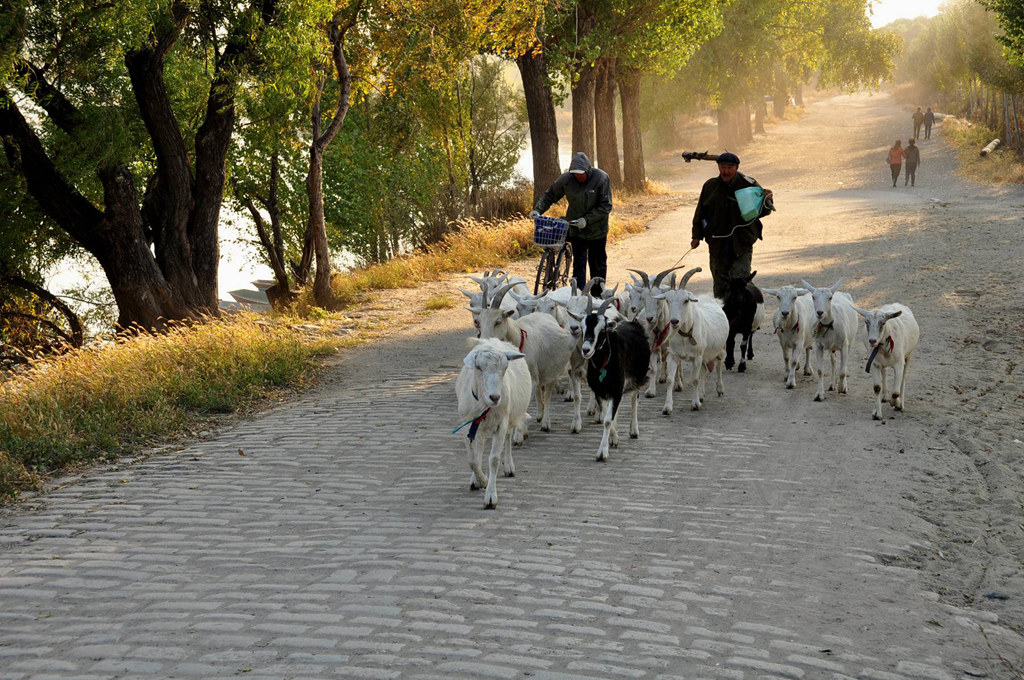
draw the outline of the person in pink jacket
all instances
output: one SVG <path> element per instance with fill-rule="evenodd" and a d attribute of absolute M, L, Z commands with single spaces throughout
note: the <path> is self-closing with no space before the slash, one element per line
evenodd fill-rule
<path fill-rule="evenodd" d="M 900 140 L 896 139 L 894 146 L 888 151 L 887 161 L 890 166 L 892 178 L 892 186 L 895 187 L 900 173 L 903 161 L 907 154 L 903 148 Z"/>

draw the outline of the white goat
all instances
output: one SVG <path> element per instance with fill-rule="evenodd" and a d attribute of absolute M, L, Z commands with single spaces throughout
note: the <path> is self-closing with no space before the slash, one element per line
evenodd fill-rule
<path fill-rule="evenodd" d="M 542 431 L 550 431 L 550 420 L 547 408 L 556 382 L 565 372 L 572 352 L 576 345 L 576 340 L 549 315 L 537 312 L 518 319 L 512 319 L 514 311 L 501 309 L 501 301 L 514 284 L 509 284 L 497 290 L 487 306 L 472 310 L 478 315 L 480 338 L 499 338 L 519 348 L 526 356 L 526 361 L 536 392 L 539 419 Z M 524 421 L 520 430 L 513 434 L 513 442 L 519 444 L 526 435 L 526 425 Z"/>
<path fill-rule="evenodd" d="M 665 381 L 667 376 L 663 370 L 667 357 L 667 343 L 673 330 L 668 321 L 668 306 L 660 296 L 669 287 L 662 287 L 662 282 L 668 274 L 681 267 L 674 267 L 658 273 L 652 281 L 645 271 L 630 269 L 641 277 L 640 285 L 634 285 L 630 298 L 630 307 L 631 313 L 636 306 L 634 299 L 639 296 L 639 310 L 634 313 L 634 318 L 645 330 L 651 351 L 651 364 L 650 377 L 644 397 L 651 398 L 656 397 L 656 383 Z M 684 276 L 683 287 L 689 278 Z"/>
<path fill-rule="evenodd" d="M 464 364 L 455 382 L 460 417 L 467 420 L 462 427 L 469 426 L 466 442 L 468 460 L 472 473 L 470 489 L 485 487 L 484 504 L 486 508 L 494 508 L 497 504 L 496 482 L 497 470 L 504 456 L 506 476 L 515 476 L 515 468 L 511 448 L 511 427 L 525 418 L 531 395 L 531 380 L 524 354 L 508 343 L 495 339 L 475 340 L 476 344 L 465 357 Z M 492 439 L 488 463 L 488 474 L 484 475 L 482 468 L 482 455 L 485 442 L 488 437 Z"/>
<path fill-rule="evenodd" d="M 872 415 L 875 420 L 882 420 L 882 395 L 887 393 L 887 368 L 892 368 L 894 373 L 890 404 L 899 412 L 904 408 L 906 377 L 911 357 L 919 342 L 920 330 L 912 311 L 903 304 L 891 303 L 870 311 L 855 307 L 855 311 L 864 318 L 867 331 L 866 344 L 871 353 L 866 369 L 872 375 L 875 398 L 875 408 Z"/>
<path fill-rule="evenodd" d="M 813 346 L 814 305 L 807 289 L 787 286 L 777 289 L 764 288 L 762 292 L 775 296 L 779 301 L 779 307 L 773 318 L 774 328 L 782 350 L 786 372 L 785 382 L 787 389 L 794 389 L 796 382 L 796 371 L 803 366 L 803 375 L 811 375 L 810 356 Z"/>
<path fill-rule="evenodd" d="M 844 395 L 848 390 L 847 382 L 848 374 L 847 365 L 852 344 L 855 339 L 857 326 L 852 297 L 844 292 L 836 292 L 844 279 L 840 278 L 831 288 L 815 288 L 802 279 L 801 284 L 811 293 L 817 321 L 813 330 L 818 388 L 814 400 L 821 401 L 825 399 L 824 374 L 824 352 L 828 349 L 832 370 L 832 379 L 829 389 Z M 839 355 L 839 369 L 837 372 L 836 357 L 837 351 Z"/>
<path fill-rule="evenodd" d="M 706 373 L 717 371 L 717 395 L 724 395 L 723 373 L 724 369 L 725 347 L 729 332 L 729 321 L 719 301 L 710 295 L 699 297 L 681 287 L 667 291 L 660 295 L 667 303 L 669 311 L 668 318 L 674 331 L 669 341 L 667 374 L 669 381 L 663 413 L 667 415 L 673 413 L 673 390 L 678 368 L 683 362 L 690 362 L 692 369 L 691 381 L 693 388 L 691 408 L 695 411 L 700 409 L 705 391 Z"/>
<path fill-rule="evenodd" d="M 478 314 L 472 310 L 486 307 L 490 294 L 495 291 L 503 285 L 510 284 L 515 292 L 521 296 L 529 296 L 527 284 L 522 278 L 509 275 L 501 269 L 496 269 L 492 271 L 485 271 L 482 277 L 469 277 L 481 287 L 481 292 L 470 292 L 459 288 L 463 294 L 469 298 L 469 309 L 472 315 L 477 337 L 480 337 Z M 502 300 L 502 309 L 517 311 L 516 301 L 511 297 Z"/>

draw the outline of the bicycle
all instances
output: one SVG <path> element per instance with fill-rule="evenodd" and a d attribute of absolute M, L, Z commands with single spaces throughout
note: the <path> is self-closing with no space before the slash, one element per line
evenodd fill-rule
<path fill-rule="evenodd" d="M 535 295 L 568 285 L 572 264 L 572 247 L 566 240 L 569 223 L 563 219 L 541 216 L 535 217 L 534 243 L 543 250 L 537 270 L 533 294 Z"/>

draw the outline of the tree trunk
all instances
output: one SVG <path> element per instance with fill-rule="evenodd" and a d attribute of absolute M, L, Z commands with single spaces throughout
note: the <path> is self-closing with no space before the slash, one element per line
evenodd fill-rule
<path fill-rule="evenodd" d="M 521 75 L 525 97 L 529 124 L 532 156 L 534 193 L 533 200 L 537 201 L 542 193 L 561 175 L 558 153 L 558 136 L 554 102 L 549 82 L 543 47 L 539 41 L 524 54 L 515 59 Z"/>
<path fill-rule="evenodd" d="M 595 157 L 595 90 L 596 72 L 594 66 L 590 64 L 584 64 L 579 68 L 578 77 L 572 88 L 572 153 L 584 152 L 592 162 Z"/>
<path fill-rule="evenodd" d="M 778 87 L 773 95 L 773 113 L 775 117 L 780 120 L 784 118 L 788 102 L 788 94 L 784 88 Z"/>
<path fill-rule="evenodd" d="M 329 309 L 334 302 L 330 286 L 331 264 L 327 238 L 323 194 L 323 159 L 325 150 L 340 130 L 350 106 L 351 76 L 344 53 L 345 33 L 355 25 L 362 3 L 357 3 L 355 7 L 347 10 L 351 13 L 346 20 L 340 11 L 334 15 L 328 27 L 328 32 L 332 47 L 332 61 L 339 87 L 337 108 L 326 130 L 321 133 L 321 98 L 326 82 L 326 75 L 321 80 L 315 97 L 312 115 L 312 141 L 310 145 L 310 161 L 306 184 L 309 207 L 309 214 L 303 253 L 303 268 L 304 278 L 308 278 L 308 252 L 315 254 L 316 268 L 313 289 L 314 298 L 318 306 Z"/>
<path fill-rule="evenodd" d="M 126 164 L 112 165 L 100 158 L 95 169 L 102 187 L 103 211 L 80 193 L 56 167 L 34 131 L 8 94 L 0 90 L 0 133 L 10 164 L 19 170 L 43 211 L 99 262 L 108 279 L 118 307 L 118 326 L 124 328 L 164 329 L 168 321 L 217 314 L 218 222 L 224 187 L 225 163 L 234 123 L 234 102 L 237 80 L 255 51 L 260 30 L 274 22 L 277 10 L 276 0 L 263 0 L 257 8 L 262 20 L 256 32 L 248 22 L 237 21 L 221 39 L 222 50 L 214 55 L 206 109 L 193 144 L 195 160 L 191 161 L 166 84 L 163 65 L 190 18 L 190 2 L 172 0 L 144 43 L 125 54 L 124 62 L 139 114 L 153 148 L 156 169 L 140 202 L 134 175 Z M 32 86 L 25 90 L 54 125 L 73 136 L 90 124 L 56 86 L 47 82 L 41 71 L 27 64 L 24 73 Z"/>
<path fill-rule="evenodd" d="M 608 174 L 612 186 L 618 188 L 622 186 L 622 175 L 619 156 L 617 127 L 615 117 L 615 97 L 617 88 L 614 58 L 603 58 L 596 66 L 597 73 L 595 93 L 595 118 L 597 165 Z"/>
<path fill-rule="evenodd" d="M 729 106 L 723 102 L 718 109 L 717 122 L 718 144 L 721 147 L 726 149 L 734 145 L 732 117 Z"/>
<path fill-rule="evenodd" d="M 755 104 L 755 133 L 760 134 L 765 134 L 765 120 L 767 116 L 767 104 L 762 101 Z"/>
<path fill-rule="evenodd" d="M 796 86 L 795 99 L 795 104 L 798 106 L 804 106 L 803 91 L 803 87 L 801 83 Z"/>
<path fill-rule="evenodd" d="M 639 71 L 635 69 L 619 68 L 619 86 L 622 114 L 624 184 L 627 189 L 640 192 L 646 185 L 646 175 L 642 141 L 640 115 L 640 95 L 641 79 Z"/>

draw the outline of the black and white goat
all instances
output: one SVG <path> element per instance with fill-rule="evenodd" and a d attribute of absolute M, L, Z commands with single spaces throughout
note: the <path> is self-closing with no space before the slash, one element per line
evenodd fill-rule
<path fill-rule="evenodd" d="M 651 351 L 651 378 L 644 396 L 651 398 L 656 397 L 656 383 L 665 381 L 668 377 L 665 371 L 668 347 L 667 342 L 673 330 L 668 321 L 668 306 L 660 296 L 668 289 L 661 284 L 669 274 L 682 266 L 678 266 L 660 272 L 652 279 L 642 270 L 628 269 L 641 277 L 641 283 L 633 286 L 634 292 L 631 298 L 631 309 L 636 306 L 633 302 L 633 298 L 639 297 L 639 305 L 632 318 L 640 324 L 645 331 Z M 692 273 L 685 277 L 679 288 L 683 288 Z"/>
<path fill-rule="evenodd" d="M 739 361 L 737 372 L 746 372 L 746 359 L 752 359 L 754 355 L 752 341 L 754 332 L 759 329 L 764 317 L 764 300 L 762 292 L 752 281 L 757 272 L 755 271 L 747 276 L 727 277 L 727 291 L 722 305 L 729 322 L 729 332 L 726 343 L 725 369 L 730 370 L 736 363 L 734 357 L 735 338 L 738 334 L 742 336 Z"/>
<path fill-rule="evenodd" d="M 602 302 L 597 310 L 590 309 L 583 320 L 582 354 L 587 361 L 587 380 L 597 399 L 601 411 L 604 430 L 597 454 L 597 461 L 607 460 L 610 446 L 618 446 L 617 420 L 618 410 L 624 395 L 630 394 L 632 410 L 629 436 L 636 439 L 639 435 L 638 420 L 638 405 L 639 391 L 648 382 L 651 353 L 644 329 L 634 321 L 617 321 L 608 319 L 604 314 L 613 303 L 612 298 Z"/>

